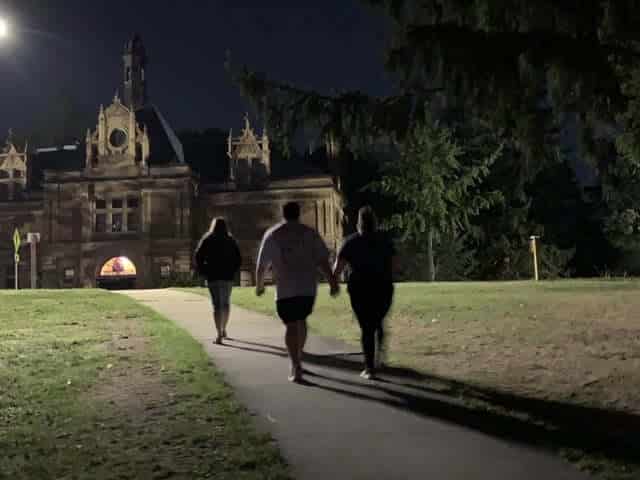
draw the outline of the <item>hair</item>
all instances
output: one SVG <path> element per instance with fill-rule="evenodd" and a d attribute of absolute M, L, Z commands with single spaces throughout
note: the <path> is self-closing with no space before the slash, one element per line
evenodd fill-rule
<path fill-rule="evenodd" d="M 229 233 L 225 219 L 221 217 L 217 217 L 212 219 L 208 234 L 215 236 L 228 236 Z"/>
<path fill-rule="evenodd" d="M 296 202 L 289 202 L 284 205 L 283 210 L 283 216 L 286 221 L 295 221 L 299 220 L 300 216 L 300 205 Z"/>
<path fill-rule="evenodd" d="M 366 234 L 376 232 L 378 224 L 377 218 L 372 208 L 368 205 L 360 208 L 358 212 L 357 230 L 361 234 Z"/>

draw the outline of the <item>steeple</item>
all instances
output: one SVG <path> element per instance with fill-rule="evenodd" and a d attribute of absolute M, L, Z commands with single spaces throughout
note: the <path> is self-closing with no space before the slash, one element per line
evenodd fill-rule
<path fill-rule="evenodd" d="M 147 99 L 145 70 L 147 65 L 147 58 L 146 51 L 140 36 L 136 34 L 132 39 L 126 42 L 123 56 L 124 70 L 124 104 L 129 108 L 135 111 L 145 106 Z"/>

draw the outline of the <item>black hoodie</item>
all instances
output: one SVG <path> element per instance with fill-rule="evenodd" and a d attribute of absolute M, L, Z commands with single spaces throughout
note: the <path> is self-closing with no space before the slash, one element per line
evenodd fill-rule
<path fill-rule="evenodd" d="M 222 236 L 210 234 L 204 237 L 197 249 L 195 255 L 196 268 L 199 274 L 207 278 L 208 281 L 214 281 L 218 280 L 227 281 L 233 281 L 235 276 L 241 265 L 241 255 L 236 241 L 229 235 Z"/>

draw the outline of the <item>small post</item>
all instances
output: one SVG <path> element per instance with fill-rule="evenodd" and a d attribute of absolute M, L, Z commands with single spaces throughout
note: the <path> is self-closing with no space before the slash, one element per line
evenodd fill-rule
<path fill-rule="evenodd" d="M 40 233 L 27 233 L 27 240 L 30 246 L 31 276 L 31 288 L 34 289 L 38 288 L 37 285 L 37 244 L 40 240 Z"/>
<path fill-rule="evenodd" d="M 539 236 L 532 235 L 531 237 L 530 235 L 530 249 L 532 253 L 533 258 L 534 274 L 534 278 L 536 282 L 539 281 L 538 263 L 537 254 L 537 246 L 536 242 L 539 237 Z"/>
<path fill-rule="evenodd" d="M 19 290 L 19 268 L 18 268 L 20 260 L 19 253 L 21 242 L 20 234 L 18 228 L 15 228 L 13 237 L 14 251 L 14 280 L 15 290 Z"/>
<path fill-rule="evenodd" d="M 19 273 L 19 267 L 18 269 L 19 261 L 19 255 L 17 252 L 14 256 L 14 282 L 15 290 L 19 290 L 19 279 L 18 277 Z"/>

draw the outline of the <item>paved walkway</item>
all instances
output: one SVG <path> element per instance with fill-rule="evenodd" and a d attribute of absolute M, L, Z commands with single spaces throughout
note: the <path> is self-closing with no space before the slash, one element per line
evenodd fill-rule
<path fill-rule="evenodd" d="M 287 381 L 288 363 L 283 346 L 283 327 L 278 320 L 234 307 L 228 331 L 233 340 L 222 346 L 213 345 L 214 330 L 210 304 L 207 298 L 173 290 L 126 291 L 125 294 L 153 308 L 182 326 L 201 342 L 236 391 L 239 398 L 257 418 L 259 423 L 273 433 L 297 480 L 369 480 L 422 479 L 445 480 L 583 480 L 587 478 L 556 457 L 521 443 L 505 440 L 497 418 L 495 424 L 489 414 L 479 415 L 465 408 L 452 397 L 396 377 L 384 377 L 384 381 L 372 383 L 359 379 L 361 356 L 353 348 L 335 340 L 310 336 L 305 367 L 314 374 L 308 376 L 308 384 L 292 384 Z"/>

